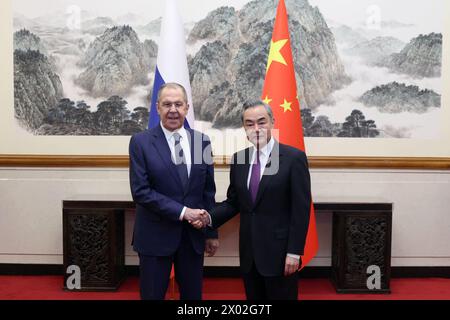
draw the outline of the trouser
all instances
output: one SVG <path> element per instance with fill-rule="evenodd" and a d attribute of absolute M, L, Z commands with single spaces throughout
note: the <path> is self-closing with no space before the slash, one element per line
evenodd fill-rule
<path fill-rule="evenodd" d="M 169 283 L 172 264 L 174 264 L 175 272 L 175 278 L 179 287 L 181 300 L 201 300 L 202 296 L 203 265 L 204 255 L 196 252 L 193 247 L 186 228 L 189 226 L 183 226 L 182 239 L 179 247 L 173 256 L 151 256 L 139 254 L 140 264 L 140 292 L 142 300 L 164 300 Z"/>
<path fill-rule="evenodd" d="M 257 269 L 254 262 L 251 269 L 248 273 L 243 273 L 243 277 L 247 300 L 297 300 L 298 296 L 298 271 L 289 276 L 284 276 L 266 277 L 260 274 Z"/>

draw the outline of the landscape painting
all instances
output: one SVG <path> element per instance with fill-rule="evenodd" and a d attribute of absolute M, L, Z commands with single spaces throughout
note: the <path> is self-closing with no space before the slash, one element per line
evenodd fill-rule
<path fill-rule="evenodd" d="M 444 20 L 444 0 L 357 0 L 286 0 L 304 133 L 306 137 L 338 138 L 389 138 L 410 139 L 440 138 L 440 126 L 442 83 L 442 51 Z M 128 136 L 147 128 L 160 27 L 164 1 L 128 0 L 126 4 L 96 0 L 51 1 L 13 0 L 14 49 L 14 120 L 18 128 L 36 136 Z M 261 97 L 274 19 L 278 1 L 268 0 L 209 0 L 202 6 L 193 1 L 179 1 L 185 26 L 188 61 L 197 128 L 220 131 L 241 130 L 240 112 L 243 102 Z"/>

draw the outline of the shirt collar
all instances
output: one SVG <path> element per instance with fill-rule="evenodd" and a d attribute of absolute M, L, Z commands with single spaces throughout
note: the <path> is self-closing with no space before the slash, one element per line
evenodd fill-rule
<path fill-rule="evenodd" d="M 260 152 L 260 156 L 268 157 L 272 151 L 275 141 L 273 137 L 271 137 L 271 138 L 267 144 L 262 148 L 258 151 Z M 253 147 L 253 159 L 256 152 L 256 147 Z"/>
<path fill-rule="evenodd" d="M 174 131 L 170 131 L 165 128 L 162 123 L 161 121 L 160 124 L 167 141 L 169 141 L 172 139 L 175 132 L 179 133 L 182 138 L 183 139 L 187 139 L 187 134 L 186 130 L 183 125 L 181 128 Z"/>

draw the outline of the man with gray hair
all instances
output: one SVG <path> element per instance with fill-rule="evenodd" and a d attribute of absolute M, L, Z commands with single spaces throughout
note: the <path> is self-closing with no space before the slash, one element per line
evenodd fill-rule
<path fill-rule="evenodd" d="M 275 119 L 270 107 L 261 100 L 244 104 L 242 115 L 242 122 L 248 139 L 254 146 L 233 154 L 230 170 L 230 182 L 227 193 L 227 199 L 213 208 L 208 219 L 204 222 L 217 228 L 240 212 L 240 238 L 239 242 L 240 266 L 243 277 L 247 299 L 252 300 L 280 299 L 287 300 L 296 300 L 298 293 L 298 281 L 297 272 L 301 266 L 301 255 L 303 255 L 309 221 L 309 213 L 311 198 L 310 177 L 306 155 L 303 151 L 277 142 L 271 135 Z M 200 227 L 202 222 L 195 222 L 195 226 Z"/>
<path fill-rule="evenodd" d="M 215 191 L 214 172 L 210 141 L 208 137 L 189 128 L 184 128 L 184 123 L 189 107 L 185 89 L 177 83 L 167 83 L 161 87 L 158 93 L 157 109 L 162 122 L 155 127 L 137 134 L 131 138 L 129 147 L 130 165 L 130 185 L 133 199 L 136 204 L 136 215 L 133 236 L 133 248 L 139 254 L 140 268 L 140 290 L 142 299 L 160 300 L 164 298 L 167 290 L 172 264 L 175 268 L 175 277 L 180 289 L 180 299 L 185 300 L 200 300 L 202 296 L 202 284 L 204 251 L 210 256 L 214 254 L 218 246 L 217 232 L 211 229 L 197 230 L 189 224 L 204 215 L 204 210 L 208 210 L 214 205 Z"/>

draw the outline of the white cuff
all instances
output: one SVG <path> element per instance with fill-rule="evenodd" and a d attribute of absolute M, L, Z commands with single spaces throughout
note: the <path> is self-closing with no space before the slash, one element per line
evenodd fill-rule
<path fill-rule="evenodd" d="M 212 228 L 212 223 L 213 225 L 212 221 L 212 217 L 208 212 L 209 220 L 210 221 L 208 225 L 208 226 Z"/>
<path fill-rule="evenodd" d="M 287 253 L 287 256 L 295 259 L 300 260 L 300 255 L 293 254 Z"/>
<path fill-rule="evenodd" d="M 183 207 L 182 211 L 181 212 L 179 220 L 182 221 L 183 221 L 184 215 L 187 208 L 188 207 Z"/>

